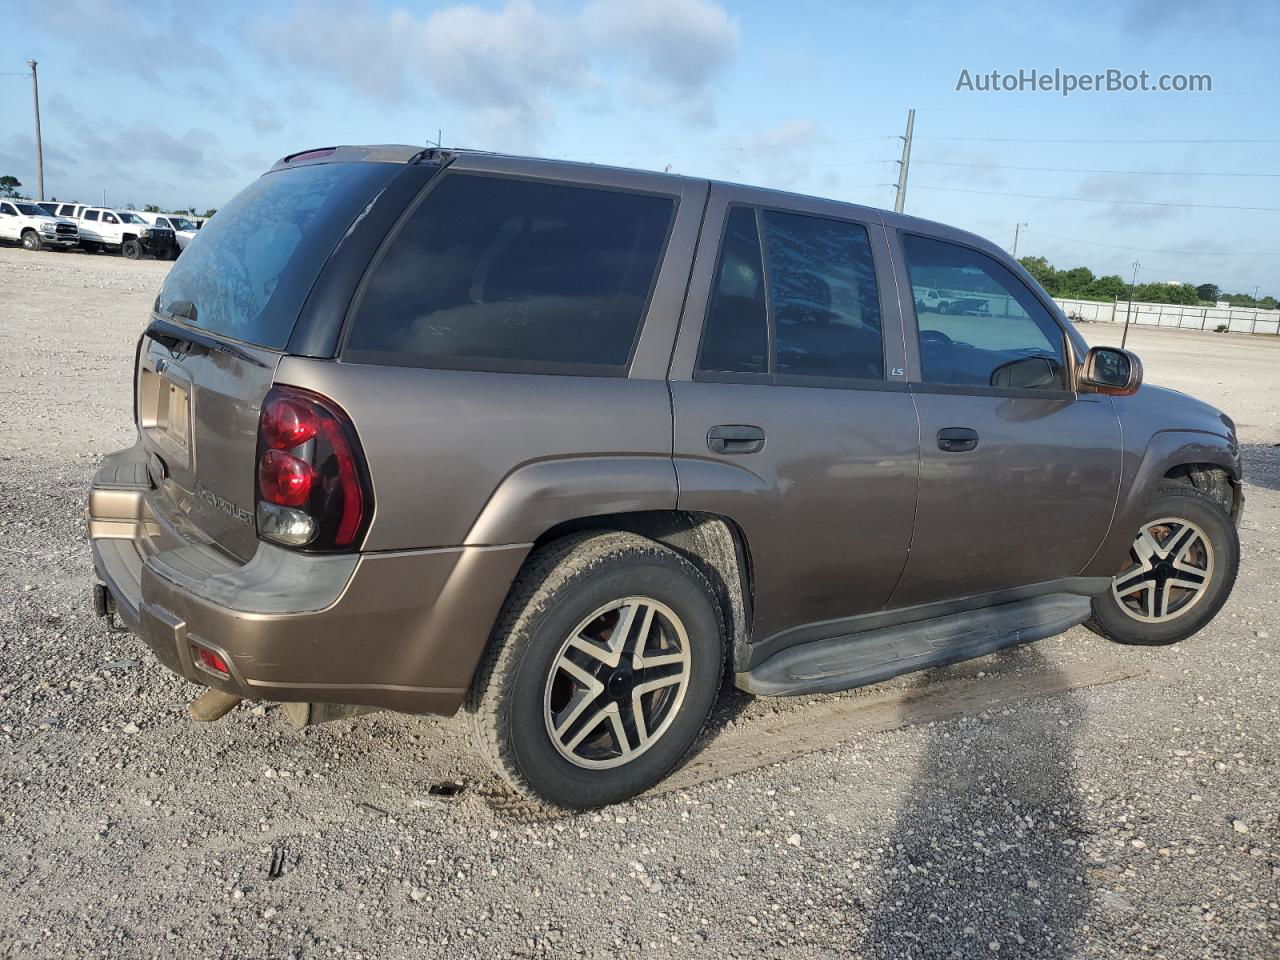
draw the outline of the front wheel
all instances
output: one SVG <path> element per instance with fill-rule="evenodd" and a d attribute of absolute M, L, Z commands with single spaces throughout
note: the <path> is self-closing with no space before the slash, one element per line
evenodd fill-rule
<path fill-rule="evenodd" d="M 38 233 L 33 230 L 25 230 L 22 235 L 22 246 L 29 251 L 39 251 L 42 247 L 42 241 Z"/>
<path fill-rule="evenodd" d="M 128 239 L 123 242 L 121 246 L 121 253 L 126 259 L 137 260 L 141 258 L 142 254 L 142 248 L 140 242 L 135 239 Z"/>
<path fill-rule="evenodd" d="M 1122 644 L 1165 645 L 1178 642 L 1198 632 L 1214 618 L 1229 597 L 1237 575 L 1240 549 L 1237 532 L 1227 512 L 1212 497 L 1182 482 L 1162 482 L 1119 572 L 1113 579 L 1111 589 L 1093 599 L 1093 616 L 1085 625 L 1100 635 Z"/>
<path fill-rule="evenodd" d="M 522 794 L 566 808 L 581 809 L 619 802 L 648 789 L 668 774 L 691 747 L 713 705 L 724 667 L 724 631 L 720 607 L 706 578 L 682 556 L 653 541 L 623 532 L 570 537 L 544 547 L 531 557 L 515 583 L 467 699 L 475 742 L 499 774 Z"/>

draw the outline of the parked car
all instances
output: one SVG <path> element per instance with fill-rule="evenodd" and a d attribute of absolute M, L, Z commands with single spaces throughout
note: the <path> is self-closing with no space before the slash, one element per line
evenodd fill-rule
<path fill-rule="evenodd" d="M 57 208 L 58 215 L 75 219 L 78 223 L 82 245 L 87 252 L 117 251 L 127 258 L 137 260 L 147 253 L 161 260 L 176 259 L 179 251 L 173 229 L 150 225 L 133 211 L 71 203 L 60 203 Z"/>
<path fill-rule="evenodd" d="M 1121 643 L 1173 644 L 1202 629 L 1229 596 L 1239 563 L 1240 451 L 1231 418 L 1189 396 L 1142 384 L 1142 363 L 1129 351 L 1089 346 L 1027 272 L 993 243 L 945 225 L 849 204 L 685 177 L 470 152 L 386 146 L 329 148 L 285 157 L 223 207 L 167 275 L 136 351 L 136 444 L 105 458 L 92 481 L 87 512 L 99 612 L 136 631 L 163 664 L 206 690 L 190 707 L 197 718 L 215 719 L 244 698 L 283 701 L 299 723 L 376 707 L 423 714 L 467 712 L 478 748 L 518 791 L 574 809 L 618 801 L 649 788 L 677 765 L 705 723 L 726 669 L 751 694 L 813 694 L 855 687 L 1049 636 L 1081 623 Z M 948 290 L 1007 293 L 1008 315 L 939 318 L 913 310 L 912 272 L 945 278 Z"/>
<path fill-rule="evenodd" d="M 136 211 L 136 215 L 150 225 L 173 230 L 180 253 L 196 234 L 197 229 L 195 224 L 184 215 Z"/>
<path fill-rule="evenodd" d="M 20 199 L 0 199 L 0 240 L 20 243 L 26 250 L 37 251 L 46 247 L 59 250 L 65 250 L 75 246 L 79 239 L 77 225 L 72 221 L 50 215 L 34 202 Z"/>

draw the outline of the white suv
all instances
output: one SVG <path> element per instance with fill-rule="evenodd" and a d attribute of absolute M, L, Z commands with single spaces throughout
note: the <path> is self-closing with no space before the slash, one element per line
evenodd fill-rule
<path fill-rule="evenodd" d="M 46 247 L 63 250 L 73 247 L 79 242 L 78 227 L 73 220 L 49 215 L 32 201 L 13 199 L 1 199 L 0 204 L 0 240 L 19 242 L 27 250 L 36 251 Z"/>

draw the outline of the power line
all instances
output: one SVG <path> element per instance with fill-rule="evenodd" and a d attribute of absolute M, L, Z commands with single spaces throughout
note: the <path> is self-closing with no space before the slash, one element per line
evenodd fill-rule
<path fill-rule="evenodd" d="M 998 192 L 931 185 L 923 185 L 917 184 L 915 188 L 951 192 L 1028 199 L 1055 200 L 1167 207 L 1272 212 L 1280 212 L 1280 207 L 1272 207 L 1204 204 L 1087 197 Z"/>
<path fill-rule="evenodd" d="M 1240 172 L 1169 171 L 1126 170 L 1083 168 L 1070 168 L 1009 165 L 989 163 L 917 160 L 916 164 L 941 166 L 1047 172 L 1160 176 L 1257 177 L 1270 178 L 1280 178 L 1280 173 Z"/>
<path fill-rule="evenodd" d="M 1129 246 L 1110 244 L 1052 235 L 1028 229 L 1024 232 L 1051 239 L 1067 242 L 1133 252 L 1142 252 L 1173 256 L 1211 256 L 1234 257 L 1267 256 L 1280 256 L 1280 252 L 1246 252 L 1190 251 L 1166 250 L 1151 248 L 1141 248 Z"/>

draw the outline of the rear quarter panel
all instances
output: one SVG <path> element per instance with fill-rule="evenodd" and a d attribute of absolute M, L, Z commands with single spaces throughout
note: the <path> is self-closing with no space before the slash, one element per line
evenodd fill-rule
<path fill-rule="evenodd" d="M 349 414 L 363 445 L 374 490 L 375 513 L 364 547 L 367 552 L 461 545 L 530 542 L 554 523 L 623 506 L 630 509 L 674 509 L 676 502 L 675 476 L 671 461 L 671 419 L 669 395 L 664 381 L 441 370 L 352 364 L 286 357 L 278 368 L 276 381 L 315 390 L 335 400 Z"/>

